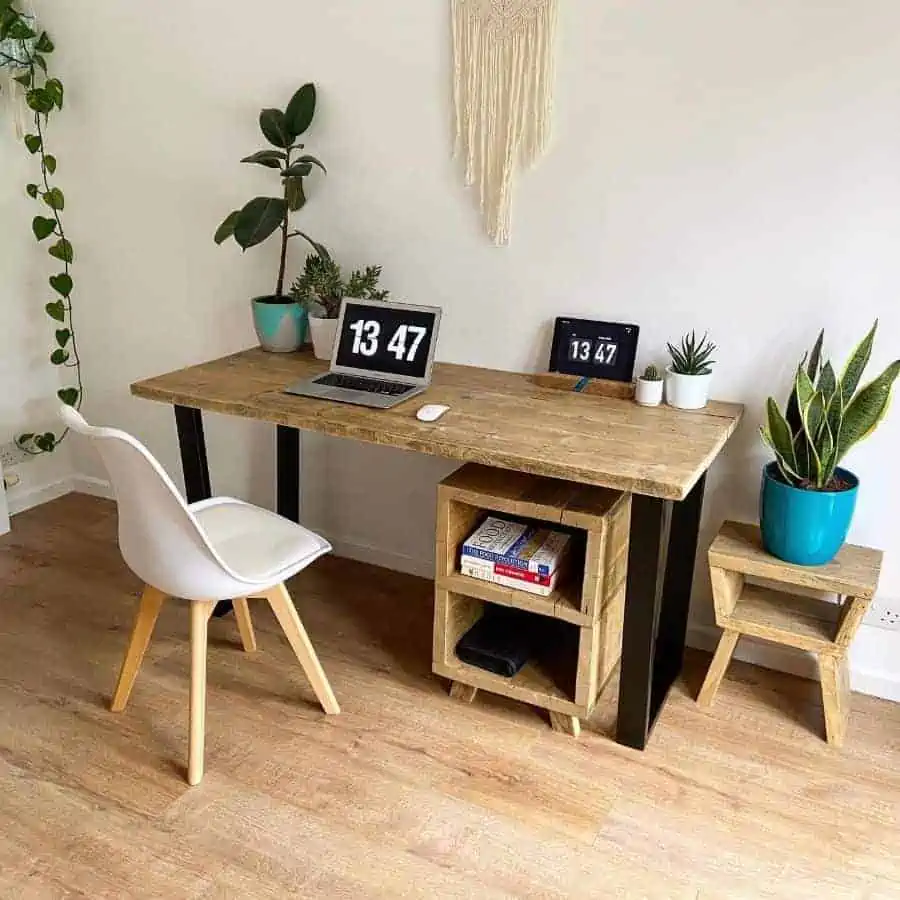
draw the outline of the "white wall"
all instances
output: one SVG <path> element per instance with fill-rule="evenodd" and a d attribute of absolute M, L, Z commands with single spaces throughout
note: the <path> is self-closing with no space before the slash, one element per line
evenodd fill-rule
<path fill-rule="evenodd" d="M 25 192 L 25 184 L 38 179 L 34 160 L 16 137 L 4 95 L 0 100 L 0 259 L 0 444 L 5 444 L 21 433 L 55 428 L 56 392 L 59 387 L 58 374 L 49 363 L 48 355 L 53 346 L 53 323 L 44 314 L 44 304 L 53 298 L 45 280 L 55 272 L 54 263 L 36 243 L 31 231 L 31 219 L 38 211 Z M 68 491 L 72 472 L 68 446 L 64 445 L 51 456 L 42 456 L 5 473 L 19 476 L 19 483 L 8 492 L 9 509 L 13 512 L 38 500 Z"/>
<path fill-rule="evenodd" d="M 440 359 L 520 370 L 545 367 L 550 322 L 562 313 L 641 322 L 641 361 L 661 360 L 664 341 L 690 328 L 708 329 L 721 346 L 715 394 L 747 403 L 749 420 L 713 473 L 706 528 L 728 515 L 752 519 L 763 452 L 754 431 L 766 393 L 784 394 L 795 363 L 823 324 L 839 360 L 877 315 L 883 324 L 872 370 L 900 351 L 900 162 L 900 8 L 894 0 L 688 0 L 674 5 L 642 0 L 562 4 L 555 147 L 550 157 L 520 180 L 511 248 L 493 248 L 451 158 L 448 0 L 335 0 L 317 4 L 261 0 L 252 7 L 185 0 L 177 6 L 84 0 L 49 10 L 70 100 L 57 136 L 79 262 L 82 338 L 90 389 L 86 412 L 135 430 L 174 470 L 177 456 L 170 410 L 129 397 L 128 382 L 253 344 L 247 298 L 271 290 L 276 249 L 215 248 L 210 236 L 225 213 L 255 193 L 274 189 L 271 172 L 239 165 L 238 159 L 260 145 L 255 122 L 260 106 L 285 103 L 294 88 L 309 78 L 320 86 L 320 112 L 307 146 L 329 166 L 329 176 L 313 186 L 302 224 L 351 264 L 382 262 L 387 283 L 401 298 L 444 306 Z M 304 448 L 305 515 L 348 549 L 406 567 L 421 566 L 430 554 L 434 482 L 451 467 L 444 462 L 345 442 L 308 439 Z M 850 462 L 864 483 L 852 539 L 888 550 L 882 592 L 900 599 L 900 538 L 894 526 L 900 486 L 896 468 L 900 415 L 896 412 Z M 216 487 L 260 500 L 271 501 L 271 435 L 266 428 L 212 418 L 208 438 Z M 712 620 L 702 590 L 696 603 L 698 622 Z"/>

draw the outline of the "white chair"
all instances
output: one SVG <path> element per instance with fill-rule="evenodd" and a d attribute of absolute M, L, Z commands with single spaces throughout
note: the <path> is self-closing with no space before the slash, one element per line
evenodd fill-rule
<path fill-rule="evenodd" d="M 126 564 L 146 584 L 110 708 L 117 713 L 125 708 L 163 602 L 169 596 L 191 601 L 191 666 L 188 782 L 196 786 L 203 777 L 206 691 L 207 622 L 219 600 L 232 599 L 244 651 L 257 649 L 247 599 L 259 597 L 267 599 L 326 714 L 338 714 L 340 709 L 284 582 L 331 549 L 329 543 L 314 533 L 271 512 L 232 498 L 216 498 L 187 505 L 162 467 L 142 444 L 124 431 L 90 426 L 76 410 L 64 405 L 59 414 L 66 426 L 94 441 L 113 483 L 118 506 L 119 546 Z"/>

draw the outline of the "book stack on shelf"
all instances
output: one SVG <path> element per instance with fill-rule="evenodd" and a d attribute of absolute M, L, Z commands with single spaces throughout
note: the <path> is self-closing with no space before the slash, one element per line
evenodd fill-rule
<path fill-rule="evenodd" d="M 529 525 L 492 516 L 487 518 L 464 542 L 461 549 L 460 571 L 463 575 L 548 598 L 556 588 L 559 578 L 564 569 L 571 542 L 570 535 L 564 532 Z"/>

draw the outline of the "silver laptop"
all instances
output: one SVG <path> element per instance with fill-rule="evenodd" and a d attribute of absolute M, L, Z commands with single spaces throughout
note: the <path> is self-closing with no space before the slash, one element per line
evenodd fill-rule
<path fill-rule="evenodd" d="M 329 373 L 286 387 L 286 393 L 378 408 L 390 408 L 424 391 L 430 383 L 441 314 L 441 308 L 345 298 L 341 307 Z"/>

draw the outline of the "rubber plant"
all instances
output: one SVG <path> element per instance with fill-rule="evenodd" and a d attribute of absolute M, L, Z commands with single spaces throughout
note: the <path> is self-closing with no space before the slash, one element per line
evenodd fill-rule
<path fill-rule="evenodd" d="M 266 148 L 243 158 L 240 162 L 258 165 L 277 170 L 282 183 L 282 197 L 256 197 L 227 216 L 215 233 L 214 242 L 221 244 L 232 237 L 244 251 L 265 241 L 275 232 L 279 230 L 281 243 L 278 274 L 274 294 L 259 300 L 275 302 L 286 299 L 284 290 L 288 243 L 291 238 L 302 237 L 322 256 L 328 258 L 327 250 L 303 232 L 290 229 L 290 215 L 306 206 L 304 179 L 316 166 L 325 174 L 325 166 L 315 157 L 303 152 L 305 148 L 298 140 L 311 126 L 316 110 L 316 88 L 308 82 L 296 91 L 285 109 L 267 108 L 261 111 L 259 117 L 260 130 L 273 149 Z"/>
<path fill-rule="evenodd" d="M 51 364 L 69 370 L 74 384 L 60 388 L 58 394 L 60 401 L 80 409 L 83 395 L 82 373 L 73 320 L 72 297 L 74 286 L 70 268 L 74 260 L 74 249 L 65 232 L 62 214 L 66 205 L 63 191 L 52 181 L 57 169 L 57 158 L 47 151 L 45 142 L 48 123 L 52 115 L 64 106 L 64 84 L 49 72 L 48 59 L 54 50 L 54 44 L 46 32 L 34 30 L 34 17 L 18 9 L 13 0 L 0 0 L 0 61 L 17 72 L 14 79 L 24 90 L 26 103 L 33 116 L 33 130 L 24 136 L 24 143 L 29 153 L 36 157 L 39 165 L 39 181 L 26 186 L 27 195 L 41 205 L 41 213 L 32 219 L 32 230 L 38 242 L 50 241 L 48 254 L 61 265 L 61 270 L 49 277 L 49 284 L 55 295 L 45 306 L 46 313 L 55 323 L 55 346 L 49 356 Z M 51 432 L 21 434 L 15 440 L 21 448 L 33 454 L 52 452 L 68 434 L 65 430 L 58 434 Z M 3 46 L 16 48 L 14 54 L 4 51 Z"/>

